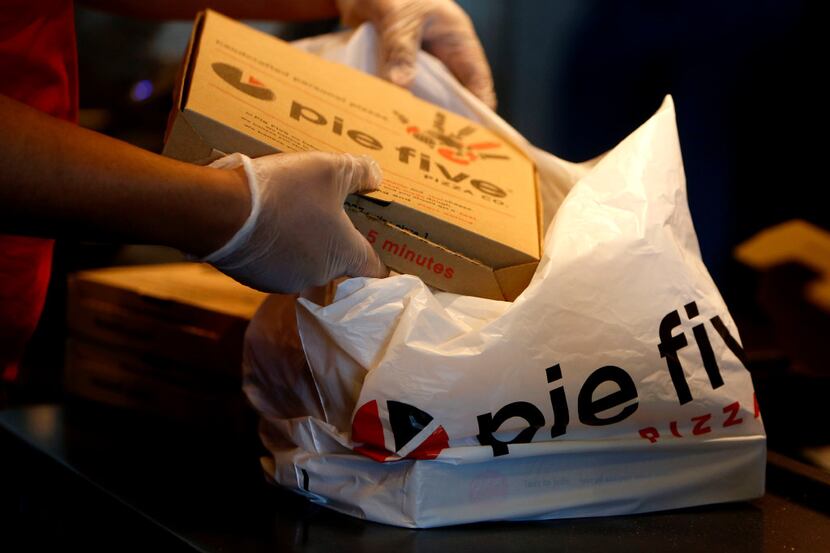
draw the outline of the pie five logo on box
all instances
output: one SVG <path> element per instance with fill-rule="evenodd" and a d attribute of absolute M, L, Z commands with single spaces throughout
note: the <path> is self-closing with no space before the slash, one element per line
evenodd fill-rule
<path fill-rule="evenodd" d="M 475 130 L 472 126 L 467 125 L 456 131 L 452 132 L 446 129 L 446 116 L 440 112 L 436 112 L 431 128 L 422 129 L 416 125 L 410 123 L 407 117 L 396 111 L 395 114 L 404 126 L 407 133 L 436 151 L 443 158 L 454 163 L 465 166 L 479 160 L 488 159 L 501 159 L 506 160 L 510 158 L 496 150 L 502 147 L 502 143 L 490 141 L 470 141 Z"/>
<path fill-rule="evenodd" d="M 376 461 L 385 462 L 407 459 L 435 459 L 443 449 L 449 447 L 449 438 L 443 427 L 438 424 L 431 415 L 409 404 L 391 400 L 384 403 L 373 400 L 361 406 L 354 415 L 352 426 L 352 440 L 363 445 L 356 446 L 354 450 Z"/>
<path fill-rule="evenodd" d="M 272 101 L 276 98 L 273 91 L 267 87 L 256 76 L 237 67 L 226 63 L 216 62 L 211 65 L 214 72 L 227 83 L 236 89 L 250 96 L 261 100 Z"/>

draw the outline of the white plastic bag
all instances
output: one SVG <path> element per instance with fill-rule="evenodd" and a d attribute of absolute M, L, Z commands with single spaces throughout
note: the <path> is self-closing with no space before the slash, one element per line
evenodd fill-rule
<path fill-rule="evenodd" d="M 532 156 L 540 170 L 546 225 L 543 259 L 528 289 L 513 303 L 434 292 L 413 276 L 348 280 L 339 287 L 334 303 L 324 308 L 301 298 L 297 310 L 300 344 L 293 321 L 294 298 L 272 295 L 249 327 L 245 352 L 246 392 L 262 416 L 261 433 L 272 457 L 263 461 L 266 472 L 276 482 L 336 510 L 375 521 L 407 527 L 427 527 L 497 519 L 537 519 L 634 513 L 753 498 L 763 494 L 766 444 L 764 431 L 734 323 L 702 262 L 688 209 L 673 106 L 670 97 L 650 120 L 595 163 L 570 164 L 534 148 L 460 86 L 436 60 L 422 54 L 414 93 L 476 120 L 506 136 Z M 330 35 L 299 43 L 307 50 L 373 72 L 375 49 L 373 30 L 367 25 L 351 34 Z"/>

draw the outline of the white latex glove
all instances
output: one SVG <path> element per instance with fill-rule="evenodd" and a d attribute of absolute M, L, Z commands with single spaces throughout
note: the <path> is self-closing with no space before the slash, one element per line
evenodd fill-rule
<path fill-rule="evenodd" d="M 255 159 L 239 154 L 233 154 L 213 162 L 212 167 L 226 169 L 244 168 L 250 186 L 252 202 L 251 211 L 245 223 L 225 245 L 203 259 L 243 284 L 268 292 L 295 293 L 312 286 L 322 285 L 342 275 L 355 276 L 385 277 L 388 271 L 370 245 L 349 220 L 343 208 L 343 202 L 349 193 L 376 191 L 381 181 L 381 172 L 376 162 L 367 156 L 307 152 L 270 155 Z"/>
<path fill-rule="evenodd" d="M 365 21 L 373 22 L 380 40 L 379 64 L 381 76 L 405 88 L 414 80 L 416 55 L 421 46 L 444 63 L 460 82 L 491 108 L 496 108 L 496 99 L 491 71 L 481 44 L 467 15 L 453 0 L 336 0 L 344 23 L 353 27 Z"/>

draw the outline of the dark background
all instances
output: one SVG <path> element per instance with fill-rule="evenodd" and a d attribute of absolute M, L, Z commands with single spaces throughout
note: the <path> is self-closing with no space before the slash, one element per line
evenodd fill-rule
<path fill-rule="evenodd" d="M 655 112 L 666 93 L 674 96 L 688 186 L 689 200 L 706 265 L 727 295 L 736 284 L 730 280 L 731 249 L 763 227 L 799 216 L 827 227 L 827 210 L 819 198 L 827 88 L 824 80 L 827 47 L 826 20 L 818 2 L 782 1 L 634 1 L 618 2 L 594 0 L 548 1 L 527 0 L 516 2 L 465 1 L 477 23 L 494 70 L 501 114 L 537 145 L 561 157 L 576 161 L 587 160 L 611 148 Z"/>

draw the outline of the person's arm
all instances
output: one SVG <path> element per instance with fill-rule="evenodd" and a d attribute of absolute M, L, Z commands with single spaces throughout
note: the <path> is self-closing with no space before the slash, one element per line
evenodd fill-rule
<path fill-rule="evenodd" d="M 207 168 L 175 161 L 45 115 L 25 105 L 0 95 L 0 232 L 49 236 L 72 235 L 106 240 L 113 238 L 172 246 L 201 257 L 240 282 L 268 292 L 297 292 L 343 275 L 383 277 L 388 272 L 367 241 L 350 222 L 342 207 L 347 194 L 376 190 L 381 182 L 380 170 L 370 158 L 345 154 L 305 153 L 269 155 L 253 160 L 239 154 L 223 158 Z"/>
<path fill-rule="evenodd" d="M 80 0 L 83 4 L 93 8 L 128 16 L 155 19 L 192 19 L 196 13 L 207 8 L 213 9 L 231 17 L 250 19 L 268 19 L 284 21 L 307 21 L 338 17 L 338 11 L 334 0 Z"/>
<path fill-rule="evenodd" d="M 206 255 L 226 243 L 246 219 L 250 210 L 250 194 L 243 172 L 200 167 L 172 160 L 43 114 L 23 104 L 0 95 L 0 232 L 49 236 L 107 237 L 173 246 L 191 254 Z"/>

